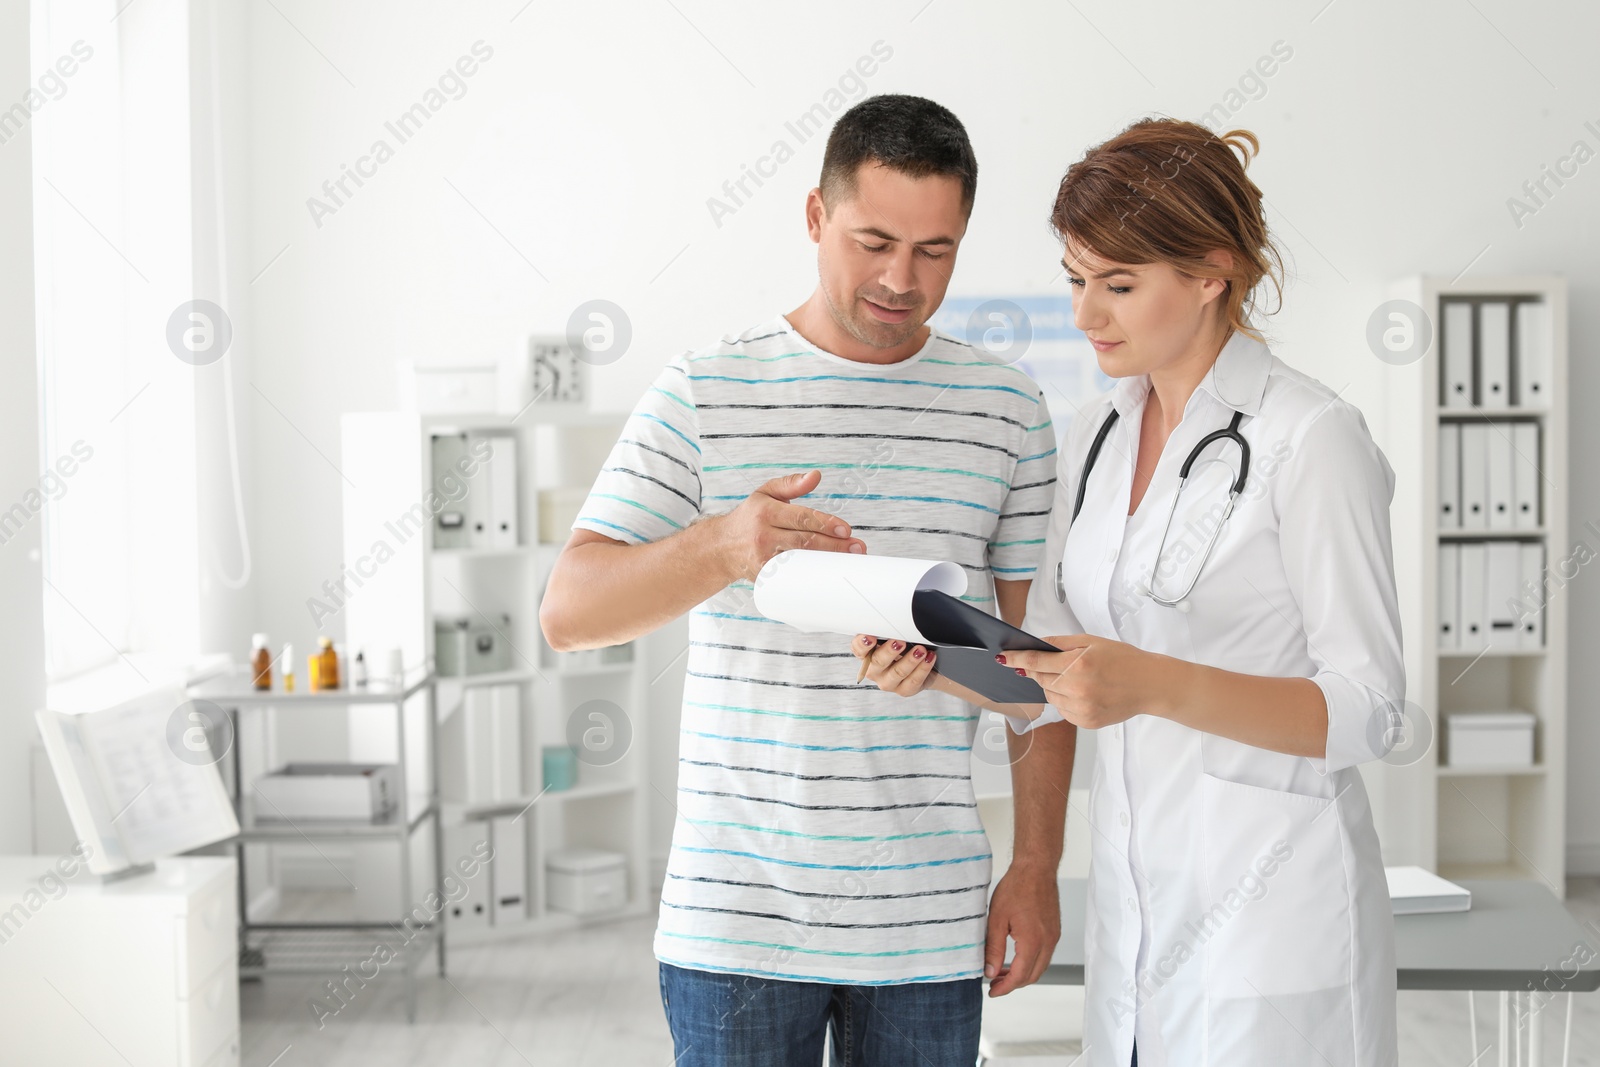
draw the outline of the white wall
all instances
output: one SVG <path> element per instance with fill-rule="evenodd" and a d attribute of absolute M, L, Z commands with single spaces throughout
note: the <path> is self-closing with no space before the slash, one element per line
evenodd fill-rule
<path fill-rule="evenodd" d="M 745 205 L 716 225 L 705 202 L 788 133 L 784 124 L 814 105 L 880 39 L 893 51 L 866 87 L 926 94 L 950 106 L 969 126 L 982 167 L 979 195 L 952 294 L 1061 292 L 1046 214 L 1061 171 L 1085 148 L 1149 111 L 1199 119 L 1281 40 L 1293 53 L 1231 120 L 1260 134 L 1265 150 L 1253 170 L 1293 272 L 1285 310 L 1271 325 L 1282 357 L 1340 389 L 1382 427 L 1386 367 L 1364 347 L 1364 324 L 1392 278 L 1409 273 L 1563 272 L 1573 282 L 1573 408 L 1600 401 L 1600 369 L 1584 357 L 1600 337 L 1600 260 L 1594 249 L 1600 162 L 1590 163 L 1519 229 L 1505 201 L 1581 138 L 1600 149 L 1600 75 L 1588 52 L 1600 31 L 1595 9 L 1563 2 L 1275 2 L 992 5 L 963 0 L 722 8 L 703 2 L 523 6 L 523 0 L 453 11 L 421 3 L 315 5 L 301 1 L 249 6 L 249 110 L 232 127 L 249 133 L 251 323 L 259 625 L 304 647 L 315 633 L 303 602 L 339 567 L 338 413 L 394 406 L 397 359 L 480 359 L 513 351 L 526 333 L 560 329 L 576 303 L 601 296 L 623 305 L 634 323 L 633 350 L 599 377 L 605 405 L 628 408 L 666 358 L 801 302 L 815 275 L 800 210 L 819 163 L 823 137 L 809 139 Z M 1600 750 L 1600 661 L 1580 653 L 1600 640 L 1600 579 L 1572 584 L 1571 759 L 1577 772 Z M 385 128 L 481 38 L 494 56 L 404 145 Z M 315 224 L 305 202 L 384 137 L 396 151 L 337 211 Z M 1600 781 L 1573 772 L 1569 840 L 1600 852 Z M 1600 485 L 1576 462 L 1573 526 L 1600 515 Z M 1575 418 L 1573 457 L 1600 455 L 1600 423 Z M 675 680 L 663 680 L 654 736 L 673 738 Z M 654 761 L 670 796 L 671 753 Z"/>
<path fill-rule="evenodd" d="M 39 387 L 33 328 L 33 209 L 32 140 L 26 127 L 0 145 L 0 511 L 7 510 L 39 487 Z M 28 791 L 28 753 L 34 737 L 33 710 L 44 705 L 44 588 L 39 550 L 44 517 L 36 515 L 0 548 L 0 680 L 0 853 L 32 852 Z M 21 98 L 28 85 L 28 0 L 0 0 L 0 98 L 7 107 Z"/>

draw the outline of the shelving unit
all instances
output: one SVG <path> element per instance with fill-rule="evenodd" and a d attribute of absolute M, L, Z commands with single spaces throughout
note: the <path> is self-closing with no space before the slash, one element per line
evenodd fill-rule
<path fill-rule="evenodd" d="M 1441 648 L 1440 546 L 1513 542 L 1543 546 L 1546 581 L 1568 553 L 1567 289 L 1563 278 L 1541 277 L 1485 277 L 1457 282 L 1418 276 L 1396 283 L 1389 295 L 1417 304 L 1427 315 L 1433 339 L 1419 360 L 1389 370 L 1387 435 L 1383 445 L 1397 474 L 1392 516 L 1407 676 L 1407 700 L 1423 711 L 1432 739 L 1420 759 L 1368 765 L 1367 770 L 1386 864 L 1418 864 L 1449 878 L 1534 878 L 1564 897 L 1568 638 L 1566 599 L 1559 591 L 1542 599 L 1543 647 L 1515 647 L 1503 635 L 1487 634 L 1488 648 Z M 1440 427 L 1489 423 L 1535 423 L 1538 428 L 1538 464 L 1543 518 L 1536 525 L 1510 529 L 1446 529 L 1440 521 Z M 1476 323 L 1483 303 L 1542 304 L 1549 314 L 1547 386 L 1537 396 L 1523 388 L 1515 404 L 1445 406 L 1441 401 L 1447 306 L 1471 305 Z M 1454 712 L 1511 709 L 1531 711 L 1536 718 L 1533 766 L 1453 767 L 1444 763 L 1445 716 Z M 1475 375 L 1482 371 L 1484 332 L 1476 327 L 1471 355 Z M 1509 341 L 1512 368 L 1522 355 L 1514 328 Z"/>
<path fill-rule="evenodd" d="M 587 490 L 621 428 L 622 417 L 533 406 L 516 419 L 495 415 L 422 415 L 412 412 L 347 414 L 343 419 L 344 537 L 347 562 L 374 555 L 378 540 L 391 550 L 347 600 L 346 645 L 381 663 L 381 650 L 400 648 L 406 666 L 438 664 L 433 620 L 458 615 L 492 623 L 495 637 L 511 649 L 508 668 L 438 679 L 441 757 L 440 783 L 446 868 L 468 842 L 489 834 L 513 833 L 527 863 L 516 882 L 527 889 L 520 905 L 500 906 L 497 890 L 489 914 L 452 912 L 445 931 L 452 944 L 467 944 L 573 925 L 581 918 L 549 908 L 544 862 L 552 852 L 571 847 L 606 849 L 626 857 L 628 902 L 606 918 L 642 913 L 649 901 L 644 737 L 648 677 L 637 647 L 627 662 L 592 663 L 548 649 L 536 620 L 544 586 L 564 541 L 541 542 L 541 491 L 562 487 Z M 464 495 L 438 509 L 426 494 L 439 483 L 433 469 L 435 438 L 463 435 L 512 438 L 517 462 L 515 544 L 492 547 L 435 547 L 439 511 L 470 509 L 482 485 L 468 484 Z M 483 797 L 481 784 L 469 789 L 470 768 L 489 758 L 466 724 L 473 692 L 490 686 L 515 688 L 518 788 Z M 592 729 L 632 736 L 625 753 L 579 751 L 574 787 L 548 790 L 543 779 L 544 751 Z M 374 724 L 351 716 L 350 758 L 377 761 L 395 756 Z M 429 519 L 399 544 L 403 517 L 420 504 Z M 591 710 L 608 721 L 590 722 Z"/>
<path fill-rule="evenodd" d="M 230 714 L 234 739 L 228 776 L 240 832 L 234 840 L 238 865 L 239 975 L 246 977 L 277 974 L 334 975 L 353 959 L 372 953 L 374 933 L 387 943 L 396 940 L 409 1020 L 414 1021 L 416 1005 L 416 970 L 431 951 L 437 952 L 438 974 L 446 974 L 446 954 L 440 923 L 407 919 L 414 884 L 443 895 L 441 812 L 437 791 L 437 742 L 434 679 L 430 672 L 421 672 L 400 683 L 375 682 L 364 687 L 314 692 L 254 689 L 247 670 L 191 686 L 188 696 L 217 704 Z M 364 706 L 382 710 L 398 750 L 397 808 L 387 816 L 366 821 L 262 819 L 244 782 L 241 718 L 247 711 L 325 709 L 335 706 Z M 246 890 L 247 844 L 314 842 L 380 841 L 398 890 L 396 908 L 382 919 L 297 922 L 250 919 Z M 407 759 L 403 712 L 408 701 L 419 698 L 425 703 L 426 734 L 419 760 Z M 415 845 L 418 831 L 431 826 L 431 846 L 426 855 Z M 427 861 L 427 877 L 414 883 L 415 858 Z"/>

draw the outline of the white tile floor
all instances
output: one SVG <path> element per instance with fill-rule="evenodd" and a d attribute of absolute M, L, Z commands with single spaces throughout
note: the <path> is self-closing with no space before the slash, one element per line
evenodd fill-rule
<path fill-rule="evenodd" d="M 449 980 L 439 980 L 426 964 L 422 967 L 416 1024 L 406 1023 L 401 983 L 384 975 L 358 992 L 346 1008 L 319 1023 L 309 1003 L 321 984 L 317 978 L 281 977 L 245 984 L 242 996 L 244 1064 L 248 1067 L 392 1067 L 468 1065 L 484 1067 L 559 1064 L 563 1067 L 670 1067 L 674 1057 L 662 1014 L 656 966 L 651 953 L 652 915 L 493 946 L 457 949 L 451 955 Z M 1401 1063 L 1406 1067 L 1485 1067 L 1498 1061 L 1493 1046 L 1497 997 L 1478 995 L 1478 1049 L 1471 1048 L 1464 993 L 1405 992 L 1400 995 Z M 1600 993 L 1575 998 L 1571 1063 L 1577 1067 L 1600 1067 Z M 1600 879 L 1573 879 L 1569 884 L 1568 907 L 1577 917 L 1600 922 Z M 1539 1018 L 1545 1028 L 1547 1063 L 1559 1063 L 1565 999 L 1556 999 Z"/>

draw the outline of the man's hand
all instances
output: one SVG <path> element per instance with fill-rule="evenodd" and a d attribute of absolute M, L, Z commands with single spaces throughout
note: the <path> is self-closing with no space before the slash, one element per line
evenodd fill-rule
<path fill-rule="evenodd" d="M 997 885 L 990 902 L 985 956 L 985 977 L 990 979 L 989 997 L 1002 996 L 1037 981 L 1047 969 L 1060 935 L 1060 906 L 1056 871 L 1038 867 L 1019 866 L 1014 863 Z M 1004 964 L 1008 934 L 1015 943 L 1015 955 L 1009 967 Z"/>
<path fill-rule="evenodd" d="M 811 471 L 772 479 L 752 493 L 732 511 L 713 520 L 718 524 L 718 537 L 731 563 L 730 582 L 739 579 L 753 581 L 764 564 L 780 552 L 796 549 L 865 553 L 865 543 L 852 537 L 849 525 L 831 514 L 792 503 L 794 499 L 808 494 L 821 483 L 821 471 Z"/>

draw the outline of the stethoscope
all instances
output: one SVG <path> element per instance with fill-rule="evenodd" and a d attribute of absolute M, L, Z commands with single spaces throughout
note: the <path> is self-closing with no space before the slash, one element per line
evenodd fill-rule
<path fill-rule="evenodd" d="M 1244 413 L 1236 410 L 1228 427 L 1208 434 L 1191 450 L 1181 467 L 1179 481 L 1173 494 L 1168 516 L 1155 556 L 1157 569 L 1164 554 L 1167 539 L 1179 499 L 1193 464 L 1210 444 L 1218 440 L 1230 440 L 1236 444 L 1240 453 L 1240 465 L 1231 487 L 1225 509 L 1207 543 L 1198 565 L 1184 590 L 1176 598 L 1166 599 L 1155 590 L 1156 568 L 1152 569 L 1149 581 L 1140 583 L 1139 592 L 1157 603 L 1187 612 L 1191 609 L 1187 599 L 1194 588 L 1246 483 L 1250 462 L 1250 446 L 1238 429 Z M 1120 414 L 1113 408 L 1099 429 L 1089 449 L 1079 481 L 1072 516 L 1074 523 L 1082 507 L 1088 480 L 1107 436 Z M 1055 592 L 1059 603 L 1066 603 L 1063 562 L 1058 560 L 1055 566 Z"/>

